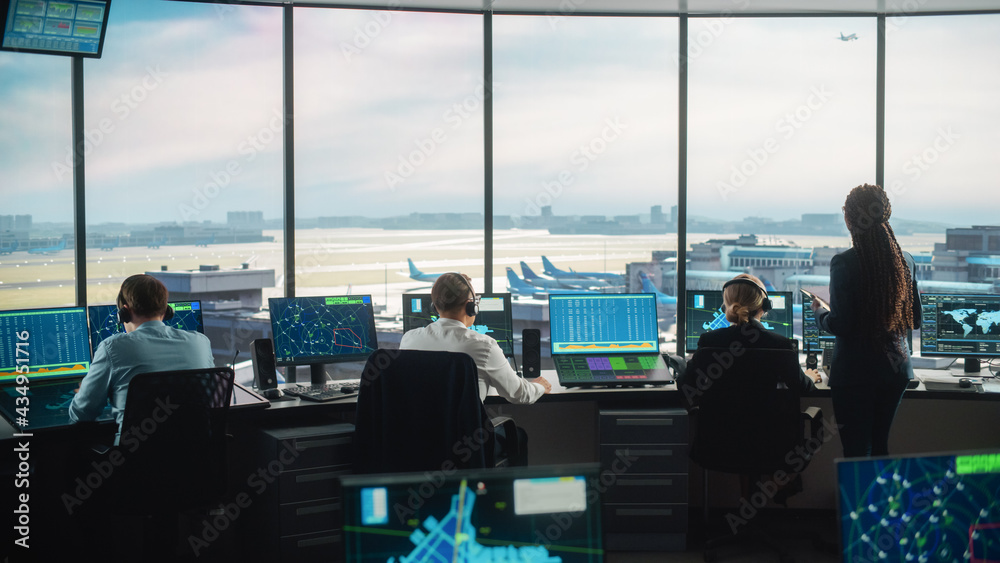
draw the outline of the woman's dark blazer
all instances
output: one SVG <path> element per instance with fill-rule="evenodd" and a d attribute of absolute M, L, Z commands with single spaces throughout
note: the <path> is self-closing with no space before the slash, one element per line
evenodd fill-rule
<path fill-rule="evenodd" d="M 836 336 L 831 365 L 830 386 L 854 386 L 888 382 L 898 379 L 913 379 L 913 371 L 909 354 L 906 350 L 905 334 L 898 335 L 898 340 L 904 352 L 884 348 L 862 334 L 860 327 L 872 320 L 861 307 L 862 293 L 860 260 L 855 249 L 851 248 L 833 257 L 830 266 L 830 311 L 820 310 L 816 316 L 818 327 Z M 920 328 L 921 308 L 913 260 L 909 253 L 903 252 L 905 263 L 909 269 L 913 296 L 912 314 L 915 328 Z"/>
<path fill-rule="evenodd" d="M 748 348 L 791 350 L 796 349 L 793 341 L 783 336 L 768 330 L 758 321 L 753 320 L 742 325 L 735 325 L 703 333 L 698 339 L 698 347 L 727 348 L 735 342 L 740 342 L 743 347 Z M 785 385 L 791 389 L 798 389 L 800 395 L 806 395 L 816 390 L 813 380 L 800 369 L 798 378 L 784 381 Z M 689 373 L 684 373 L 678 385 L 678 388 L 693 375 Z"/>

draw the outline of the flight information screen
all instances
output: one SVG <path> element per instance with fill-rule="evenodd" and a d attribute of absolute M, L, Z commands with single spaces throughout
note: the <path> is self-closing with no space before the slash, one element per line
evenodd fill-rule
<path fill-rule="evenodd" d="M 284 366 L 327 363 L 364 360 L 378 348 L 371 297 L 367 295 L 353 296 L 270 298 L 269 305 L 273 338 L 277 365 Z"/>
<path fill-rule="evenodd" d="M 110 0 L 0 0 L 0 7 L 6 6 L 5 23 L 1 45 L 4 50 L 10 50 L 51 54 L 74 55 L 89 57 L 100 57 L 107 26 L 110 4 Z"/>
<path fill-rule="evenodd" d="M 509 292 L 501 294 L 480 294 L 479 313 L 469 329 L 489 336 L 496 340 L 505 356 L 510 357 L 514 356 L 511 299 Z M 431 294 L 403 294 L 403 326 L 404 332 L 429 325 L 438 319 L 438 315 L 431 311 Z"/>
<path fill-rule="evenodd" d="M 686 349 L 691 350 L 696 349 L 700 335 L 709 331 L 727 327 L 732 324 L 726 319 L 723 307 L 723 292 L 716 290 L 711 291 L 687 291 L 686 296 L 685 318 L 686 322 Z M 773 308 L 760 320 L 764 328 L 789 338 L 793 337 L 793 307 L 791 292 L 768 292 Z"/>
<path fill-rule="evenodd" d="M 552 354 L 639 353 L 659 353 L 659 346 L 655 294 L 595 294 L 591 295 L 549 295 L 549 316 Z"/>
<path fill-rule="evenodd" d="M 950 356 L 995 357 L 1000 356 L 1000 295 L 921 294 L 922 313 L 921 334 L 921 354 L 927 356 Z"/>
<path fill-rule="evenodd" d="M 803 351 L 808 352 L 816 352 L 828 349 L 832 350 L 835 342 L 835 336 L 819 328 L 812 307 L 812 298 L 804 292 L 802 292 L 802 311 Z"/>
<path fill-rule="evenodd" d="M 88 338 L 86 310 L 81 307 L 6 311 L 0 312 L 0 335 L 7 340 L 0 347 L 0 384 L 16 381 L 18 373 L 27 375 L 33 380 L 40 378 L 56 378 L 85 375 L 89 368 L 91 356 Z"/>
<path fill-rule="evenodd" d="M 101 342 L 112 335 L 125 332 L 124 327 L 118 323 L 117 315 L 118 309 L 116 304 L 87 306 L 90 326 L 90 338 L 92 351 L 96 351 Z M 173 318 L 164 321 L 165 325 L 182 330 L 186 330 L 204 333 L 203 315 L 200 301 L 180 301 L 167 304 L 174 310 Z"/>

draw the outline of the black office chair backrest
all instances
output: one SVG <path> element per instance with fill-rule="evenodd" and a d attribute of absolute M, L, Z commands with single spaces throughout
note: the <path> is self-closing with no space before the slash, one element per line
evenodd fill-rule
<path fill-rule="evenodd" d="M 127 482 L 119 482 L 120 490 L 135 506 L 169 510 L 199 507 L 211 502 L 224 491 L 226 479 L 226 417 L 231 399 L 234 375 L 230 367 L 200 369 L 137 374 L 129 383 L 119 445 L 125 461 L 122 465 Z"/>
<path fill-rule="evenodd" d="M 707 469 L 736 473 L 765 473 L 788 468 L 787 456 L 805 439 L 797 386 L 781 384 L 795 382 L 799 376 L 798 354 L 788 349 L 761 349 L 743 348 L 738 355 L 727 348 L 698 348 L 687 367 L 689 375 L 685 382 L 698 391 L 688 390 L 689 395 L 696 398 L 697 409 L 696 430 L 690 453 L 691 458 Z"/>
<path fill-rule="evenodd" d="M 479 395 L 477 367 L 471 357 L 461 353 L 379 349 L 370 356 L 363 374 L 357 402 L 355 471 L 361 473 L 386 473 L 440 470 L 450 468 L 479 468 L 493 466 L 493 429 Z"/>

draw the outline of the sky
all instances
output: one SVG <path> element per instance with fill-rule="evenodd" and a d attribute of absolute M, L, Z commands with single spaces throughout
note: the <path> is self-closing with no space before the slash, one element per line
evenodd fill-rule
<path fill-rule="evenodd" d="M 227 211 L 262 210 L 268 219 L 282 216 L 281 19 L 280 9 L 148 0 L 114 4 L 102 59 L 85 61 L 87 223 L 225 220 Z M 482 212 L 484 179 L 482 17 L 470 15 L 299 8 L 295 17 L 295 144 L 296 212 L 299 217 L 342 215 L 390 216 L 419 211 Z M 570 18 L 494 16 L 494 204 L 497 215 L 533 215 L 549 203 L 557 215 L 631 215 L 677 204 L 678 22 L 673 18 Z M 837 213 L 849 188 L 875 179 L 875 19 L 869 18 L 690 19 L 688 214 L 736 220 L 749 216 L 795 219 L 803 213 Z M 965 225 L 994 223 L 1000 191 L 992 165 L 1000 145 L 1000 15 L 891 19 L 887 39 L 886 185 L 892 195 L 895 217 Z M 5 214 L 32 214 L 36 222 L 72 220 L 72 175 L 68 171 L 70 66 L 67 57 L 0 53 L 0 190 Z M 857 41 L 839 41 L 841 33 L 857 33 Z"/>

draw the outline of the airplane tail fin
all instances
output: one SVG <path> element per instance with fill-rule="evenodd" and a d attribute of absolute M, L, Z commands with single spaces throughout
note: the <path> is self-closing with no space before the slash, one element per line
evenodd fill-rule
<path fill-rule="evenodd" d="M 765 278 L 761 278 L 761 280 L 764 285 L 765 289 L 768 293 L 774 292 L 778 291 L 777 290 L 769 280 Z"/>
<path fill-rule="evenodd" d="M 518 290 L 533 291 L 537 291 L 537 289 L 532 287 L 519 277 L 517 275 L 511 267 L 507 267 L 506 270 L 507 279 L 509 288 Z"/>
<path fill-rule="evenodd" d="M 554 266 L 554 264 L 544 255 L 541 257 L 543 265 L 543 271 L 545 274 L 553 276 L 557 274 L 565 273 Z"/>
<path fill-rule="evenodd" d="M 521 261 L 520 266 L 525 280 L 534 279 L 539 278 L 530 268 L 525 262 Z"/>
<path fill-rule="evenodd" d="M 410 276 L 418 276 L 422 275 L 422 271 L 417 268 L 413 262 L 409 257 L 407 260 L 409 268 Z"/>
<path fill-rule="evenodd" d="M 656 288 L 648 277 L 645 272 L 640 272 L 639 274 L 643 291 L 647 293 L 660 293 L 660 291 Z"/>

